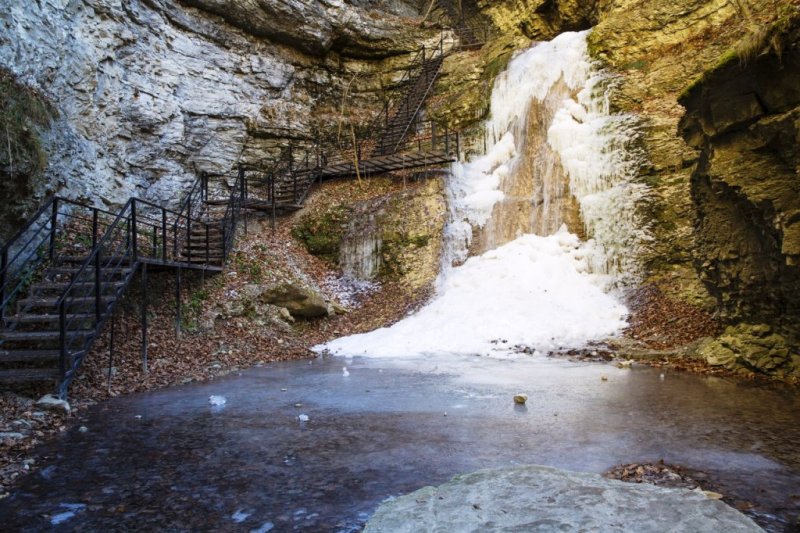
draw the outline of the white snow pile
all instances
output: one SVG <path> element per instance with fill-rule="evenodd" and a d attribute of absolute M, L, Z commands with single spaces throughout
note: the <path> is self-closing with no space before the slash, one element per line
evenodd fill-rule
<path fill-rule="evenodd" d="M 625 326 L 626 308 L 612 296 L 603 291 L 604 277 L 589 273 L 588 259 L 592 252 L 590 243 L 584 243 L 563 228 L 552 236 L 525 235 L 499 248 L 473 258 L 451 271 L 437 297 L 419 312 L 388 328 L 342 338 L 314 347 L 316 351 L 328 350 L 334 354 L 347 356 L 400 357 L 430 354 L 489 354 L 509 351 L 518 344 L 544 352 L 586 345 L 587 341 L 613 335 Z"/>

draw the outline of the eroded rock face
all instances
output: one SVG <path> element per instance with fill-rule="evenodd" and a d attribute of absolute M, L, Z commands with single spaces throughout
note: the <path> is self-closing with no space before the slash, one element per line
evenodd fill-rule
<path fill-rule="evenodd" d="M 159 202 L 177 201 L 185 184 L 194 180 L 197 171 L 226 172 L 239 162 L 258 163 L 276 155 L 289 139 L 312 140 L 316 119 L 323 119 L 327 110 L 339 110 L 342 88 L 354 70 L 365 74 L 386 70 L 382 62 L 354 60 L 354 56 L 377 58 L 399 54 L 417 47 L 414 22 L 397 16 L 412 9 L 403 2 L 333 1 L 295 0 L 287 3 L 275 0 L 216 2 L 209 0 L 45 0 L 41 2 L 10 2 L 0 13 L 0 65 L 9 68 L 23 82 L 39 90 L 54 104 L 58 118 L 42 141 L 50 160 L 45 176 L 54 189 L 72 197 L 115 205 L 134 195 Z M 380 106 L 377 95 L 372 94 L 357 102 L 358 107 Z"/>
<path fill-rule="evenodd" d="M 747 64 L 734 56 L 706 75 L 680 99 L 688 111 L 681 122 L 681 132 L 690 144 L 700 151 L 701 157 L 692 177 L 692 195 L 698 214 L 695 230 L 697 268 L 710 293 L 715 296 L 720 314 L 728 323 L 750 322 L 771 324 L 796 343 L 800 336 L 800 160 L 797 141 L 800 137 L 800 21 L 799 17 L 775 37 L 781 44 L 779 48 L 769 45 Z M 725 348 L 734 348 L 738 362 L 762 372 L 773 373 L 789 361 L 786 342 L 767 346 L 749 331 L 726 331 Z M 739 346 L 730 339 L 739 334 Z M 761 355 L 750 357 L 751 352 Z"/>
<path fill-rule="evenodd" d="M 788 347 L 796 344 L 799 288 L 796 261 L 796 224 L 798 200 L 796 43 L 790 28 L 797 11 L 796 3 L 733 3 L 722 0 L 678 0 L 670 3 L 624 0 L 601 10 L 598 25 L 589 37 L 592 54 L 620 74 L 611 106 L 640 115 L 644 123 L 642 140 L 649 160 L 642 177 L 654 194 L 645 209 L 655 238 L 642 258 L 651 283 L 657 284 L 667 297 L 698 306 L 719 317 L 724 325 L 731 325 L 727 341 L 709 345 L 709 353 L 738 336 L 756 352 L 760 350 L 746 331 L 748 325 L 766 325 L 785 338 Z M 752 364 L 725 349 L 708 361 L 729 363 L 735 368 L 772 374 L 780 373 L 772 364 Z M 793 364 L 788 358 L 780 365 L 786 373 Z M 784 34 L 776 41 L 764 33 Z M 743 345 L 739 353 L 749 353 L 751 349 Z M 781 55 L 773 46 L 780 41 Z"/>
<path fill-rule="evenodd" d="M 310 252 L 342 268 L 345 274 L 358 279 L 389 280 L 399 282 L 412 293 L 429 289 L 438 274 L 443 243 L 443 232 L 447 212 L 441 180 L 433 178 L 402 190 L 350 202 L 343 202 L 340 196 L 335 203 L 320 205 L 319 210 L 313 206 L 322 203 L 314 199 L 307 212 L 302 212 L 296 222 L 293 231 L 294 236 L 303 243 Z"/>
<path fill-rule="evenodd" d="M 527 37 L 534 40 L 547 40 L 559 33 L 566 31 L 575 31 L 587 29 L 597 22 L 599 13 L 605 5 L 609 4 L 608 0 L 503 0 L 499 1 L 485 0 L 478 0 L 478 3 L 493 20 L 496 25 L 504 31 L 519 31 Z"/>
<path fill-rule="evenodd" d="M 364 9 L 379 2 L 351 2 L 340 0 L 327 0 L 310 2 L 305 0 L 291 0 L 278 2 L 271 0 L 255 0 L 231 2 L 226 0 L 179 0 L 182 4 L 199 8 L 215 14 L 252 35 L 292 45 L 309 54 L 323 55 L 332 50 L 352 57 L 379 58 L 406 52 L 417 47 L 411 32 L 398 32 L 399 20 L 385 11 L 379 12 Z M 394 9 L 408 15 L 415 14 L 416 10 L 411 6 L 395 2 Z"/>

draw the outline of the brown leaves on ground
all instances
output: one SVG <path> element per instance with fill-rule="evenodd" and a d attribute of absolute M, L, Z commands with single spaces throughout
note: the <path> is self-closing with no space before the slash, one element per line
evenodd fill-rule
<path fill-rule="evenodd" d="M 604 477 L 632 483 L 646 483 L 673 488 L 697 489 L 701 485 L 679 466 L 665 464 L 661 461 L 657 463 L 635 463 L 619 465 L 614 467 L 603 473 Z"/>
<path fill-rule="evenodd" d="M 631 314 L 628 327 L 625 331 L 626 336 L 641 342 L 650 348 L 663 349 L 686 345 L 703 337 L 715 336 L 719 331 L 719 324 L 708 312 L 698 307 L 666 296 L 656 284 L 647 284 L 635 290 L 629 300 Z"/>

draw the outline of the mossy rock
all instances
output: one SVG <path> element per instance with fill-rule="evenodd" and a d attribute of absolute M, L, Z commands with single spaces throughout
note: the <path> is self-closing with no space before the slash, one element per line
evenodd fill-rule
<path fill-rule="evenodd" d="M 700 347 L 698 352 L 711 366 L 720 366 L 732 371 L 750 371 L 782 378 L 793 375 L 800 376 L 800 355 L 798 355 L 798 346 L 777 332 L 768 324 L 743 324 L 727 327 L 723 334 Z"/>
<path fill-rule="evenodd" d="M 307 250 L 312 254 L 332 264 L 338 264 L 341 243 L 353 213 L 352 207 L 339 204 L 332 206 L 318 214 L 309 214 L 302 216 L 292 230 L 293 237 L 303 243 Z"/>

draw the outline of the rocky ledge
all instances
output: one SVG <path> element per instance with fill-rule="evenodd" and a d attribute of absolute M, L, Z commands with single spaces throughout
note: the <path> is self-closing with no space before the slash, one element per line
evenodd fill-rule
<path fill-rule="evenodd" d="M 755 523 L 737 511 L 699 491 L 666 488 L 650 485 L 634 485 L 606 479 L 594 474 L 568 472 L 541 466 L 524 466 L 495 470 L 484 470 L 458 477 L 439 487 L 426 487 L 382 504 L 364 529 L 365 533 L 389 532 L 446 531 L 635 531 L 643 532 L 693 531 L 757 532 L 761 530 Z"/>

